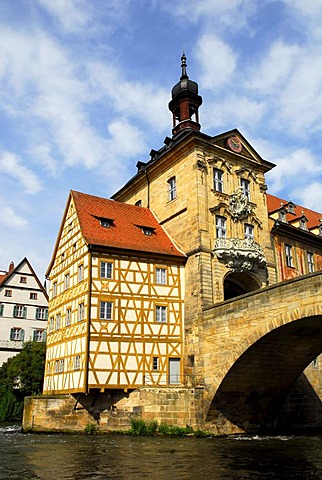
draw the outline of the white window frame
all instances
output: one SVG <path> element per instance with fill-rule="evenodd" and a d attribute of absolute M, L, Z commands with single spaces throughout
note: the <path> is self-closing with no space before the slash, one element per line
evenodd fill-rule
<path fill-rule="evenodd" d="M 61 315 L 59 312 L 56 316 L 55 325 L 55 330 L 59 330 L 61 325 Z"/>
<path fill-rule="evenodd" d="M 46 320 L 48 315 L 48 308 L 46 307 L 37 307 L 36 310 L 36 319 L 39 320 Z"/>
<path fill-rule="evenodd" d="M 226 229 L 227 221 L 225 217 L 218 215 L 216 215 L 216 237 L 219 238 L 226 238 Z"/>
<path fill-rule="evenodd" d="M 100 278 L 112 279 L 113 275 L 113 262 L 100 261 Z"/>
<path fill-rule="evenodd" d="M 307 252 L 307 256 L 308 270 L 309 273 L 313 273 L 315 271 L 314 262 L 314 254 L 311 252 Z"/>
<path fill-rule="evenodd" d="M 292 245 L 286 244 L 285 245 L 285 253 L 286 265 L 289 267 L 293 267 L 293 256 Z"/>
<path fill-rule="evenodd" d="M 33 341 L 38 342 L 43 342 L 44 340 L 44 330 L 36 329 L 35 331 L 34 329 Z"/>
<path fill-rule="evenodd" d="M 78 322 L 80 322 L 84 320 L 85 318 L 85 306 L 84 302 L 80 302 L 82 303 L 79 303 L 78 308 Z"/>
<path fill-rule="evenodd" d="M 107 301 L 100 301 L 100 306 L 99 304 L 100 312 L 100 320 L 112 320 L 113 310 L 113 302 Z"/>
<path fill-rule="evenodd" d="M 25 284 L 27 284 L 27 277 L 25 276 L 20 276 L 20 283 Z"/>
<path fill-rule="evenodd" d="M 64 277 L 64 290 L 67 290 L 69 288 L 70 282 L 70 274 L 68 273 L 66 273 Z"/>
<path fill-rule="evenodd" d="M 80 370 L 81 366 L 81 359 L 80 355 L 76 355 L 74 358 L 74 370 Z"/>
<path fill-rule="evenodd" d="M 16 304 L 15 306 L 14 304 L 14 315 L 12 315 L 16 318 L 26 318 L 27 313 L 26 309 L 27 310 L 25 305 Z"/>
<path fill-rule="evenodd" d="M 24 339 L 24 330 L 20 327 L 12 327 L 10 331 L 10 340 L 15 341 L 23 341 Z"/>
<path fill-rule="evenodd" d="M 52 295 L 54 298 L 57 294 L 57 282 L 55 282 L 53 284 Z"/>
<path fill-rule="evenodd" d="M 160 267 L 156 267 L 155 276 L 156 274 L 156 283 L 158 284 L 165 285 L 167 282 L 167 269 L 165 268 Z"/>
<path fill-rule="evenodd" d="M 222 193 L 224 192 L 223 172 L 223 171 L 217 168 L 213 168 L 213 180 L 214 190 L 219 192 Z"/>
<path fill-rule="evenodd" d="M 250 201 L 250 181 L 242 177 L 240 182 L 243 194 L 245 195 L 248 201 Z"/>
<path fill-rule="evenodd" d="M 67 308 L 66 313 L 66 317 L 65 322 L 66 326 L 72 325 L 71 324 L 71 318 L 72 314 L 71 312 L 71 308 Z"/>
<path fill-rule="evenodd" d="M 177 197 L 177 196 L 176 177 L 174 176 L 167 181 L 168 185 L 168 201 L 172 201 L 176 199 Z"/>
<path fill-rule="evenodd" d="M 244 226 L 244 238 L 247 240 L 253 240 L 254 238 L 254 226 L 250 224 L 245 223 Z"/>
<path fill-rule="evenodd" d="M 4 295 L 6 297 L 12 297 L 12 290 L 8 289 L 6 289 Z"/>
<path fill-rule="evenodd" d="M 78 282 L 81 282 L 84 278 L 84 266 L 85 265 L 81 264 L 79 266 L 78 264 L 77 273 L 77 278 Z"/>
<path fill-rule="evenodd" d="M 162 323 L 166 323 L 167 321 L 167 306 L 163 305 L 156 305 L 156 322 Z"/>

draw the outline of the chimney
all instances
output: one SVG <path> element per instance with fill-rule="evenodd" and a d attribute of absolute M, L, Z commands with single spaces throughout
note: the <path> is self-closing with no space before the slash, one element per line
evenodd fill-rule
<path fill-rule="evenodd" d="M 8 273 L 10 274 L 14 269 L 14 262 L 12 261 L 9 266 L 9 270 Z"/>

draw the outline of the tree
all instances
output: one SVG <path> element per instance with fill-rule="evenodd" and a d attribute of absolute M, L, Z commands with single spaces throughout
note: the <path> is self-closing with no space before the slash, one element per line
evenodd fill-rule
<path fill-rule="evenodd" d="M 22 418 L 24 397 L 41 393 L 43 384 L 46 345 L 42 342 L 32 342 L 30 341 L 25 343 L 21 352 L 15 356 L 10 358 L 0 368 L 0 421 L 9 420 L 19 420 Z"/>

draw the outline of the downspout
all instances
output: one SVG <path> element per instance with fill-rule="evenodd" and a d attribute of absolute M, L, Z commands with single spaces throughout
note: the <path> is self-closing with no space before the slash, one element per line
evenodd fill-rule
<path fill-rule="evenodd" d="M 89 360 L 90 338 L 91 308 L 92 286 L 92 245 L 88 245 L 89 261 L 89 267 L 88 280 L 89 284 L 88 293 L 88 297 L 87 320 L 87 326 L 86 324 L 87 330 L 86 345 L 85 356 L 85 393 L 89 393 L 88 385 L 89 381 Z"/>
<path fill-rule="evenodd" d="M 150 183 L 147 171 L 147 169 L 144 169 L 147 181 L 147 207 L 149 210 L 150 206 Z"/>

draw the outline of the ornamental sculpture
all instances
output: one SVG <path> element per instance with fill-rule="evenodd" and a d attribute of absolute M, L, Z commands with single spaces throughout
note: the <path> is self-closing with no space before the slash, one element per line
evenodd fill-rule
<path fill-rule="evenodd" d="M 218 259 L 222 260 L 231 271 L 236 271 L 240 272 L 247 271 L 255 271 L 260 267 L 266 266 L 266 259 L 263 251 L 259 244 L 252 239 L 222 238 L 220 238 L 215 240 L 214 251 Z"/>
<path fill-rule="evenodd" d="M 249 204 L 247 196 L 244 193 L 243 189 L 240 186 L 233 194 L 229 196 L 229 210 L 235 222 L 240 218 L 247 216 L 251 213 L 251 205 Z"/>

